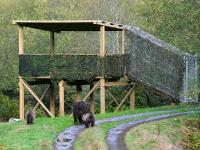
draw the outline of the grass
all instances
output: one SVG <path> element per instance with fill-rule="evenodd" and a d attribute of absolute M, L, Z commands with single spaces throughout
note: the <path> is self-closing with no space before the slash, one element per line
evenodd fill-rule
<path fill-rule="evenodd" d="M 50 118 L 39 118 L 35 121 L 34 125 L 26 125 L 25 122 L 9 123 L 1 123 L 0 126 L 0 146 L 6 149 L 11 149 L 28 150 L 26 149 L 32 150 L 45 149 L 49 149 L 47 150 L 53 149 L 53 142 L 56 137 L 56 135 L 60 132 L 65 128 L 70 126 L 73 124 L 72 119 L 72 117 L 68 116 L 67 116 L 63 118 L 59 118 L 59 117 L 54 119 Z"/>
<path fill-rule="evenodd" d="M 187 119 L 195 118 L 199 115 L 197 114 L 193 114 L 191 115 L 183 116 L 164 120 L 160 121 L 153 122 L 146 124 L 144 124 L 132 129 L 128 132 L 127 133 L 125 137 L 125 142 L 129 150 L 141 150 L 168 149 L 180 149 L 181 147 L 182 146 L 178 143 L 181 141 L 181 124 L 182 120 Z"/>
<path fill-rule="evenodd" d="M 114 127 L 123 123 L 127 123 L 133 121 L 142 119 L 153 116 L 157 116 L 165 114 L 169 114 L 165 112 L 162 113 L 150 115 L 147 115 L 139 117 L 133 119 L 129 119 L 113 122 L 105 123 L 96 127 L 88 129 L 82 132 L 78 138 L 75 142 L 74 146 L 76 150 L 84 150 L 89 148 L 87 147 L 93 148 L 91 149 L 102 150 L 106 150 L 109 148 L 105 146 L 103 146 L 107 141 L 107 136 L 109 129 L 113 128 Z M 103 149 L 96 149 L 97 145 L 102 145 L 100 146 L 105 148 Z M 151 143 L 154 143 L 154 140 L 152 139 L 148 141 Z M 184 107 L 183 109 L 180 109 L 179 112 L 185 111 Z M 85 142 L 86 141 L 91 141 L 91 143 Z M 96 142 L 96 139 L 94 138 L 95 136 L 98 140 Z M 95 133 L 97 133 L 96 131 L 98 130 L 98 134 Z M 99 133 L 100 131 L 101 133 L 100 135 Z M 89 133 L 93 132 L 92 133 L 92 134 Z M 98 136 L 101 135 L 101 137 Z M 96 144 L 96 145 L 94 144 L 95 142 Z M 85 144 L 83 144 L 84 142 Z"/>
<path fill-rule="evenodd" d="M 0 150 L 6 149 L 27 150 L 27 149 L 32 150 L 49 150 L 53 149 L 53 147 L 54 141 L 58 133 L 64 130 L 64 129 L 73 125 L 73 120 L 72 116 L 66 115 L 66 116 L 62 118 L 58 117 L 54 118 L 37 118 L 34 124 L 34 125 L 27 126 L 24 121 L 13 123 L 0 123 Z M 173 109 L 178 109 L 183 112 L 185 108 L 191 107 L 192 106 L 184 105 L 179 105 L 177 106 L 166 106 L 151 108 L 146 108 L 136 109 L 134 112 L 130 111 L 125 111 L 113 113 L 99 114 L 96 115 L 96 118 L 99 119 L 109 118 L 115 116 L 125 115 L 138 113 L 155 111 Z M 115 125 L 115 122 L 107 124 L 103 125 L 102 126 L 103 134 L 105 134 L 105 131 L 113 125 L 111 124 Z M 98 132 L 94 132 L 101 136 L 102 132 L 101 130 Z M 105 144 L 105 138 L 101 139 L 101 138 L 97 141 L 102 141 L 103 139 Z"/>

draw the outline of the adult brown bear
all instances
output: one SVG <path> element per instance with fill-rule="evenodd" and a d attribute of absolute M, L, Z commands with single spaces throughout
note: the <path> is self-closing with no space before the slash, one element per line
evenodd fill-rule
<path fill-rule="evenodd" d="M 81 102 L 76 102 L 73 106 L 73 116 L 75 125 L 77 122 L 78 124 L 78 120 L 80 124 L 81 122 L 81 124 L 84 123 L 82 119 L 83 115 L 84 114 L 88 113 L 88 108 L 86 102 L 80 101 Z"/>

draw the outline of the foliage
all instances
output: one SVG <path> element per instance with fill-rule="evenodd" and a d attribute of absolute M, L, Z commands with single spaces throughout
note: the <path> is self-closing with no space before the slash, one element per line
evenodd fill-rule
<path fill-rule="evenodd" d="M 183 137 L 182 138 L 181 144 L 187 149 L 195 150 L 200 149 L 200 118 L 197 120 L 185 120 L 183 121 L 182 132 Z"/>
<path fill-rule="evenodd" d="M 3 121 L 7 120 L 12 117 L 18 118 L 19 114 L 18 109 L 19 111 L 18 106 L 18 100 L 14 99 L 11 100 L 6 96 L 0 93 L 0 120 L 4 120 Z"/>
<path fill-rule="evenodd" d="M 14 0 L 10 1 L 6 0 L 1 0 L 0 3 L 0 50 L 1 51 L 0 56 L 0 78 L 1 82 L 0 87 L 0 91 L 4 91 L 8 96 L 10 91 L 15 91 L 17 94 L 18 86 L 18 32 L 17 27 L 11 24 L 12 20 L 64 20 L 87 19 L 101 19 L 119 23 L 138 26 L 149 32 L 155 36 L 172 44 L 179 48 L 182 51 L 194 54 L 199 51 L 200 47 L 199 39 L 200 37 L 200 20 L 198 19 L 200 12 L 199 8 L 200 4 L 200 1 L 196 0 L 186 1 L 188 0 L 165 0 L 161 1 L 157 0 L 151 0 L 147 1 L 143 0 L 111 0 L 113 1 L 102 0 L 98 1 L 94 0 L 69 0 L 71 1 L 61 0 Z M 77 33 L 71 32 L 67 34 L 63 33 L 56 34 L 56 52 L 77 53 L 98 53 L 99 41 L 93 39 L 98 39 L 98 33 L 93 34 L 91 33 Z M 34 54 L 38 53 L 49 54 L 49 33 L 44 31 L 39 32 L 32 29 L 25 29 L 25 52 Z M 113 53 L 119 52 L 120 46 L 117 37 L 121 34 L 117 33 L 110 33 L 105 37 L 112 42 L 106 42 L 106 51 Z M 142 105 L 146 106 L 147 104 L 145 97 L 144 90 L 139 90 L 137 93 L 137 105 L 142 106 Z M 150 94 L 150 100 L 157 96 L 154 91 L 154 94 Z"/>

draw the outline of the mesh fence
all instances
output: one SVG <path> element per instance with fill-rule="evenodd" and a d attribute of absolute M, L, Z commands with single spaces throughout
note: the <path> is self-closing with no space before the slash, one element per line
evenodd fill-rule
<path fill-rule="evenodd" d="M 160 40 L 141 30 L 139 28 L 126 26 L 126 49 L 129 54 L 130 52 L 130 65 L 128 69 L 128 76 L 133 80 L 146 84 L 167 94 L 177 99 L 179 98 L 179 93 L 182 89 L 183 77 L 184 67 L 184 63 L 183 59 L 184 55 L 181 53 L 174 47 L 170 45 L 165 42 Z"/>
<path fill-rule="evenodd" d="M 197 102 L 198 100 L 198 70 L 197 59 L 197 55 L 193 56 L 189 54 L 186 53 L 184 56 L 185 71 L 184 72 L 183 89 L 182 93 L 181 94 L 181 100 L 186 103 L 191 102 Z"/>

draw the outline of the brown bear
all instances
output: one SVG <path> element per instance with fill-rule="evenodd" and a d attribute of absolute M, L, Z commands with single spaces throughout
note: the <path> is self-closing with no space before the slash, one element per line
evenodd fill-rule
<path fill-rule="evenodd" d="M 80 101 L 78 102 L 76 102 L 73 106 L 73 112 L 74 124 L 78 123 L 78 120 L 80 124 L 84 123 L 82 119 L 84 113 L 85 115 L 88 111 L 88 108 L 86 102 Z"/>
<path fill-rule="evenodd" d="M 83 115 L 82 119 L 85 124 L 86 128 L 91 127 L 89 126 L 93 127 L 95 123 L 95 117 L 93 113 L 91 112 L 84 114 Z"/>
<path fill-rule="evenodd" d="M 26 116 L 25 116 L 27 124 L 30 125 L 28 124 L 33 124 L 33 123 L 35 119 L 35 112 L 33 110 L 29 110 L 26 112 Z"/>

